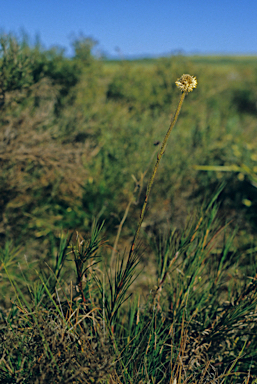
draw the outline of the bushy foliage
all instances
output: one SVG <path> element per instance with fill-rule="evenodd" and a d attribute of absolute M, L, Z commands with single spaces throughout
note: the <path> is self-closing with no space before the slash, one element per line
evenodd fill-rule
<path fill-rule="evenodd" d="M 1 341 L 0 378 L 3 383 L 85 382 L 114 383 L 247 383 L 257 378 L 256 311 L 256 174 L 256 58 L 174 57 L 152 60 L 111 62 L 94 57 L 92 52 L 97 42 L 82 36 L 73 41 L 74 56 L 69 59 L 59 47 L 48 50 L 11 35 L 2 35 L 0 39 L 0 233 Z M 135 251 L 127 259 L 128 249 L 144 198 L 146 184 L 162 140 L 176 107 L 179 94 L 174 83 L 184 72 L 197 76 L 199 86 L 184 105 L 157 174 L 149 202 L 149 208 L 142 225 L 143 235 Z M 222 181 L 222 186 L 213 198 L 214 191 Z"/>
<path fill-rule="evenodd" d="M 4 34 L 1 38 L 2 49 L 1 64 L 2 103 L 1 116 L 1 154 L 2 176 L 1 189 L 2 233 L 18 236 L 18 242 L 32 231 L 39 238 L 56 229 L 70 227 L 88 230 L 93 217 L 101 213 L 106 221 L 107 229 L 112 232 L 118 224 L 135 187 L 133 179 L 138 181 L 148 168 L 150 160 L 169 120 L 169 114 L 174 111 L 176 103 L 174 79 L 181 75 L 181 70 L 197 75 L 201 86 L 191 98 L 191 105 L 186 105 L 182 113 L 183 117 L 173 135 L 173 151 L 167 151 L 159 176 L 159 192 L 167 203 L 166 207 L 160 206 L 153 190 L 152 202 L 156 208 L 149 219 L 149 226 L 158 221 L 156 211 L 161 221 L 186 217 L 181 211 L 182 204 L 191 205 L 186 196 L 193 192 L 197 196 L 211 194 L 218 177 L 236 180 L 236 173 L 201 172 L 192 169 L 192 165 L 207 166 L 219 166 L 236 164 L 232 150 L 242 140 L 253 143 L 252 128 L 256 119 L 253 104 L 256 80 L 256 72 L 252 61 L 243 60 L 238 62 L 212 60 L 213 64 L 197 58 L 174 57 L 133 63 L 128 61 L 109 63 L 93 57 L 91 52 L 97 42 L 83 37 L 73 40 L 74 56 L 68 59 L 60 48 L 56 48 L 46 51 L 40 45 L 30 46 L 27 42 Z M 130 225 L 138 213 L 135 205 L 127 222 L 128 235 Z M 226 196 L 233 195 L 231 189 L 235 184 L 230 181 Z M 183 204 L 177 202 L 177 195 L 185 197 Z M 242 110 L 247 94 L 247 108 Z M 241 201 L 246 201 L 247 196 L 241 196 Z M 171 210 L 178 213 L 170 216 Z M 235 203 L 227 199 L 230 205 Z M 242 203 L 242 212 L 246 209 Z"/>
<path fill-rule="evenodd" d="M 32 72 L 33 64 L 33 58 L 29 51 L 25 47 L 21 47 L 16 39 L 10 35 L 1 35 L 0 40 L 0 98 L 1 108 L 5 103 L 5 96 L 7 92 L 21 90 L 27 88 L 33 84 L 33 76 Z"/>

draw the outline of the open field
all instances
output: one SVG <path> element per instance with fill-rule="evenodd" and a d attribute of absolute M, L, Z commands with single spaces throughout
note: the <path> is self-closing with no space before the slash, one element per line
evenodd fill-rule
<path fill-rule="evenodd" d="M 31 47 L 11 36 L 2 36 L 0 60 L 0 231 L 1 342 L 0 383 L 202 383 L 257 383 L 257 331 L 256 326 L 257 274 L 256 251 L 257 213 L 257 57 L 174 56 L 155 59 L 109 61 L 94 58 L 91 53 L 93 42 L 87 39 L 74 41 L 74 57 L 68 59 L 58 48 L 47 52 L 40 47 Z M 196 76 L 199 86 L 186 96 L 177 122 L 171 133 L 153 185 L 135 251 L 128 257 L 145 197 L 147 185 L 164 137 L 177 107 L 181 93 L 174 83 L 183 73 Z"/>

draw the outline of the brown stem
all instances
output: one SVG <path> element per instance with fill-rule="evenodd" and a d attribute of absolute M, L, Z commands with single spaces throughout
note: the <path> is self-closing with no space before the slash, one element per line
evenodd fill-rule
<path fill-rule="evenodd" d="M 183 92 L 180 99 L 179 103 L 174 116 L 171 120 L 171 122 L 167 132 L 162 143 L 162 145 L 159 153 L 157 156 L 157 160 L 154 167 L 151 178 L 149 180 L 146 193 L 144 203 L 141 210 L 140 216 L 135 234 L 131 244 L 131 246 L 129 254 L 129 258 L 131 257 L 134 251 L 135 247 L 139 234 L 142 224 L 144 217 L 147 204 L 151 190 L 154 180 L 156 174 L 159 166 L 160 161 L 165 151 L 165 150 L 169 136 L 178 118 L 183 102 L 185 98 L 186 92 Z"/>

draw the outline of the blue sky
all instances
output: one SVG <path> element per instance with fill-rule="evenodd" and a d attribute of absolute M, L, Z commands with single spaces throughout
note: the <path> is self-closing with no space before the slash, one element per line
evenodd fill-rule
<path fill-rule="evenodd" d="M 45 48 L 58 45 L 67 49 L 67 53 L 70 54 L 72 37 L 77 36 L 81 33 L 85 36 L 90 36 L 99 42 L 98 49 L 110 55 L 117 55 L 117 47 L 123 56 L 154 55 L 168 54 L 181 49 L 184 53 L 213 54 L 257 54 L 257 0 L 251 0 L 148 0 L 0 0 L 1 8 L 0 30 L 7 33 L 12 32 L 18 34 L 23 28 L 33 41 L 38 33 L 42 43 Z"/>

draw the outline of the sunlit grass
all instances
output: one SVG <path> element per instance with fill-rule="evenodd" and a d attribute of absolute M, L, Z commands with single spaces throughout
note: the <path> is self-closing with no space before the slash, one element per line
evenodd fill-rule
<path fill-rule="evenodd" d="M 56 51 L 48 52 L 6 39 L 8 57 L 0 59 L 1 69 L 15 69 L 9 78 L 3 70 L 0 78 L 5 84 L 1 107 L 0 159 L 2 168 L 1 183 L 1 214 L 0 285 L 2 294 L 0 311 L 1 335 L 0 381 L 6 383 L 22 382 L 27 383 L 191 383 L 249 383 L 257 380 L 256 302 L 257 298 L 255 222 L 256 190 L 255 115 L 256 75 L 254 58 L 242 58 L 238 62 L 232 58 L 174 56 L 170 58 L 112 63 L 98 61 L 91 56 L 91 42 L 87 40 L 76 43 L 75 57 L 69 60 Z M 183 101 L 188 90 L 181 78 L 177 82 L 182 93 L 176 113 L 179 94 L 174 82 L 182 73 L 193 73 L 199 81 L 199 87 Z M 25 72 L 24 78 L 20 78 L 21 68 Z"/>

